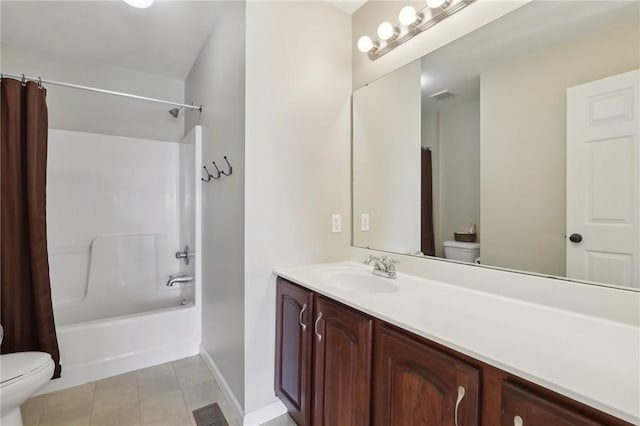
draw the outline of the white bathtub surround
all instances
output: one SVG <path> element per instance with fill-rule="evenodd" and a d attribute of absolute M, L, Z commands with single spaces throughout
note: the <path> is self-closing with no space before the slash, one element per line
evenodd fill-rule
<path fill-rule="evenodd" d="M 375 277 L 362 262 L 369 254 L 386 254 L 373 251 L 352 249 L 352 261 L 277 269 L 277 274 L 310 289 L 395 325 L 576 400 L 631 422 L 640 421 L 640 390 L 637 385 L 640 374 L 640 321 L 638 317 L 638 303 L 640 294 L 603 287 L 577 285 L 536 277 L 512 274 L 449 262 L 427 261 L 406 256 L 391 256 L 400 260 L 398 279 L 394 280 Z M 376 280 L 382 293 L 342 288 L 335 283 L 342 278 L 344 285 L 356 285 Z M 594 309 L 593 305 L 606 306 L 610 303 L 616 310 Z"/>
<path fill-rule="evenodd" d="M 169 274 L 179 271 L 180 263 L 172 256 L 179 247 L 179 143 L 174 143 L 50 129 L 47 178 L 47 225 L 53 302 L 56 314 L 61 307 L 77 312 L 76 306 L 91 305 L 90 294 L 100 293 L 99 305 L 114 305 L 127 298 L 121 294 L 120 289 L 128 290 L 144 281 L 153 281 L 158 292 Z M 78 316 L 74 322 L 97 319 Z M 63 325 L 70 322 L 61 317 Z M 88 307 L 89 312 L 96 307 Z"/>
<path fill-rule="evenodd" d="M 48 225 L 53 299 L 63 372 L 61 378 L 50 382 L 40 393 L 61 389 L 198 354 L 201 340 L 200 275 L 201 255 L 201 185 L 199 173 L 201 161 L 201 129 L 197 125 L 179 144 L 56 130 L 50 130 L 48 185 Z M 195 276 L 194 282 L 167 287 L 166 282 L 170 274 L 189 274 Z M 174 257 L 187 243 L 196 254 L 189 266 Z"/>

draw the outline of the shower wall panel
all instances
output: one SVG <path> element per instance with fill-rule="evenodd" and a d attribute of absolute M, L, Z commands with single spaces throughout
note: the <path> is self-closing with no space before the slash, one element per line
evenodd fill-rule
<path fill-rule="evenodd" d="M 178 300 L 181 291 L 164 286 L 169 274 L 180 271 L 180 264 L 173 255 L 179 249 L 179 158 L 180 144 L 174 143 L 51 129 L 49 133 L 47 204 L 48 241 L 54 306 L 78 304 L 81 311 L 92 311 L 89 305 L 93 295 L 101 295 L 97 301 L 108 316 L 107 304 L 131 304 L 134 311 L 137 303 L 142 311 L 151 300 Z"/>

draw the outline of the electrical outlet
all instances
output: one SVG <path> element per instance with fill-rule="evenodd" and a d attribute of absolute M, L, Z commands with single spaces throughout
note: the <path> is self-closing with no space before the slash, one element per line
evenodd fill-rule
<path fill-rule="evenodd" d="M 332 214 L 331 219 L 331 230 L 333 233 L 337 233 L 341 232 L 341 215 L 339 214 Z"/>
<path fill-rule="evenodd" d="M 369 214 L 364 213 L 362 214 L 361 215 L 361 231 L 369 231 Z"/>

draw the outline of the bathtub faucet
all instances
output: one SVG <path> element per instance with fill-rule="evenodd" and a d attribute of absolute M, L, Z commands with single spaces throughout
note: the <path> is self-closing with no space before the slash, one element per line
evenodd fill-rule
<path fill-rule="evenodd" d="M 175 283 L 186 283 L 192 281 L 193 281 L 193 276 L 189 275 L 181 275 L 173 276 L 175 275 L 170 275 L 168 280 L 166 284 L 166 286 L 172 287 Z"/>

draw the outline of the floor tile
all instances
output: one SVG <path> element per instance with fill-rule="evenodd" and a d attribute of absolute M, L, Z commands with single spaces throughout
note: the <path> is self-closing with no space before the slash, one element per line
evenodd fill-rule
<path fill-rule="evenodd" d="M 183 387 L 182 390 L 185 402 L 187 406 L 199 408 L 212 403 L 220 401 L 225 399 L 223 394 L 216 382 L 213 380 L 208 380 L 208 381 L 193 385 Z"/>
<path fill-rule="evenodd" d="M 174 364 L 175 373 L 183 387 L 200 383 L 214 379 L 210 371 L 202 361 L 196 362 L 195 360 L 189 363 L 178 363 Z"/>
<path fill-rule="evenodd" d="M 51 425 L 66 424 L 89 424 L 89 418 L 91 414 L 93 399 L 93 395 L 88 395 L 77 399 L 59 404 L 51 404 L 50 399 L 47 407 L 42 416 L 41 420 L 41 424 Z"/>
<path fill-rule="evenodd" d="M 67 403 L 82 398 L 88 397 L 92 397 L 95 389 L 95 382 L 92 382 L 85 384 L 62 390 L 58 391 L 48 394 L 48 405 L 59 405 Z"/>
<path fill-rule="evenodd" d="M 144 423 L 164 418 L 174 414 L 185 412 L 186 408 L 181 391 L 177 389 L 176 391 L 166 392 L 145 396 L 145 398 L 141 400 L 141 408 L 142 422 Z"/>
<path fill-rule="evenodd" d="M 182 412 L 168 416 L 164 418 L 152 421 L 144 424 L 144 426 L 192 426 L 194 423 L 189 419 L 190 413 Z"/>
<path fill-rule="evenodd" d="M 172 363 L 167 363 L 139 370 L 135 372 L 137 376 L 138 380 L 144 380 L 166 375 L 175 375 L 174 369 Z"/>
<path fill-rule="evenodd" d="M 40 426 L 90 426 L 90 417 L 85 416 L 83 417 L 78 417 L 63 419 L 49 420 L 45 420 L 41 421 Z"/>
<path fill-rule="evenodd" d="M 129 383 L 119 385 L 113 384 L 109 386 L 101 386 L 96 389 L 94 398 L 92 414 L 95 417 L 106 412 L 121 408 L 137 403 L 139 400 L 138 387 L 134 384 Z"/>
<path fill-rule="evenodd" d="M 145 379 L 138 379 L 138 386 L 140 397 L 143 398 L 150 395 L 179 390 L 181 389 L 180 383 L 177 377 L 173 375 L 158 375 L 160 376 L 149 377 Z"/>
<path fill-rule="evenodd" d="M 24 426 L 35 426 L 39 424 L 42 416 L 48 405 L 49 394 L 44 394 L 46 395 L 41 395 L 31 398 L 21 405 L 21 409 Z"/>
<path fill-rule="evenodd" d="M 137 426 L 141 425 L 141 412 L 139 403 L 133 404 L 98 415 L 91 418 L 91 426 Z"/>
<path fill-rule="evenodd" d="M 96 382 L 96 389 L 104 389 L 116 387 L 127 386 L 137 386 L 137 377 L 136 372 L 131 372 L 123 374 L 103 379 Z"/>

